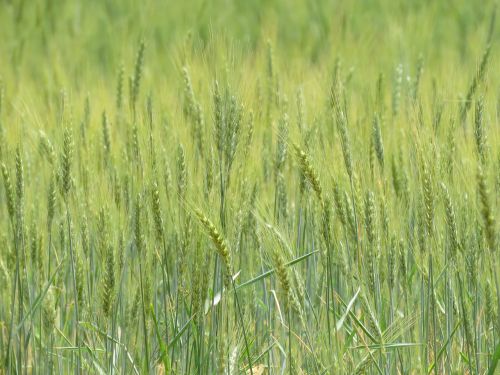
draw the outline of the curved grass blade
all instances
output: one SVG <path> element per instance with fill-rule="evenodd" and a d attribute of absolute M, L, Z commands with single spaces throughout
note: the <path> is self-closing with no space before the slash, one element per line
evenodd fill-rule
<path fill-rule="evenodd" d="M 248 286 L 257 282 L 269 276 L 275 272 L 275 269 L 271 269 L 256 277 L 241 284 L 237 286 L 236 285 L 236 290 Z M 320 250 L 316 250 L 301 256 L 289 262 L 285 263 L 285 267 L 291 266 L 302 261 L 303 260 L 316 253 Z"/>

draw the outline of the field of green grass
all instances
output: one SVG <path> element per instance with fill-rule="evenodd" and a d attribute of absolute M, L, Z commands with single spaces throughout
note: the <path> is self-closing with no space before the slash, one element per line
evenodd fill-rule
<path fill-rule="evenodd" d="M 495 1 L 365 0 L 232 0 L 0 0 L 0 374 L 499 374 L 500 364 L 500 35 Z"/>

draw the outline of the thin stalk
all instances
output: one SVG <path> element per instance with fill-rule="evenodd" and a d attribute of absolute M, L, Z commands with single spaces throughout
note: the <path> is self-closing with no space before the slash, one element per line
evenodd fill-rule
<path fill-rule="evenodd" d="M 243 316 L 238 296 L 235 285 L 234 279 L 231 276 L 231 283 L 232 285 L 235 298 L 235 301 L 237 308 L 243 335 L 246 353 L 248 361 L 249 367 L 250 375 L 253 375 L 253 369 L 251 357 L 248 342 L 245 328 L 243 318 Z"/>
<path fill-rule="evenodd" d="M 71 220 L 68 203 L 66 200 L 66 207 L 68 232 L 68 236 L 70 252 L 71 270 L 74 295 L 75 311 L 75 318 L 76 322 L 75 331 L 75 339 L 78 350 L 77 364 L 77 368 L 76 373 L 81 375 L 81 362 L 82 356 L 79 338 L 79 317 L 78 298 L 78 294 L 76 280 L 75 262 L 73 246 L 72 245 Z"/>
<path fill-rule="evenodd" d="M 287 304 L 288 316 L 288 337 L 289 357 L 289 374 L 291 375 L 293 374 L 292 357 L 292 341 L 291 328 L 292 324 L 291 315 L 291 307 L 290 309 L 289 304 L 289 300 Z M 288 296 L 288 300 L 290 299 Z"/>
<path fill-rule="evenodd" d="M 140 285 L 142 308 L 142 313 L 144 334 L 144 343 L 145 357 L 143 361 L 143 366 L 145 366 L 145 373 L 149 373 L 149 342 L 147 332 L 146 314 L 145 307 L 144 293 L 143 282 L 143 277 L 142 262 L 141 257 L 139 261 L 140 277 Z"/>

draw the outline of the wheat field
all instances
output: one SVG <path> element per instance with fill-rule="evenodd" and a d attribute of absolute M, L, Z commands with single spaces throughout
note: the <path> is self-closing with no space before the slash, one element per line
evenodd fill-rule
<path fill-rule="evenodd" d="M 311 0 L 192 0 L 181 2 L 153 0 L 0 0 L 0 374 L 498 374 L 500 355 L 500 223 L 500 34 L 495 1 Z"/>

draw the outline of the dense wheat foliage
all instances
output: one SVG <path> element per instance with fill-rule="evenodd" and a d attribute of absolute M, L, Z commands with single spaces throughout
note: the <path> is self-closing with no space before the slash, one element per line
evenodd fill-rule
<path fill-rule="evenodd" d="M 0 374 L 495 374 L 500 356 L 500 28 L 495 27 L 496 7 L 492 1 L 298 0 L 215 1 L 101 0 L 0 0 Z"/>

